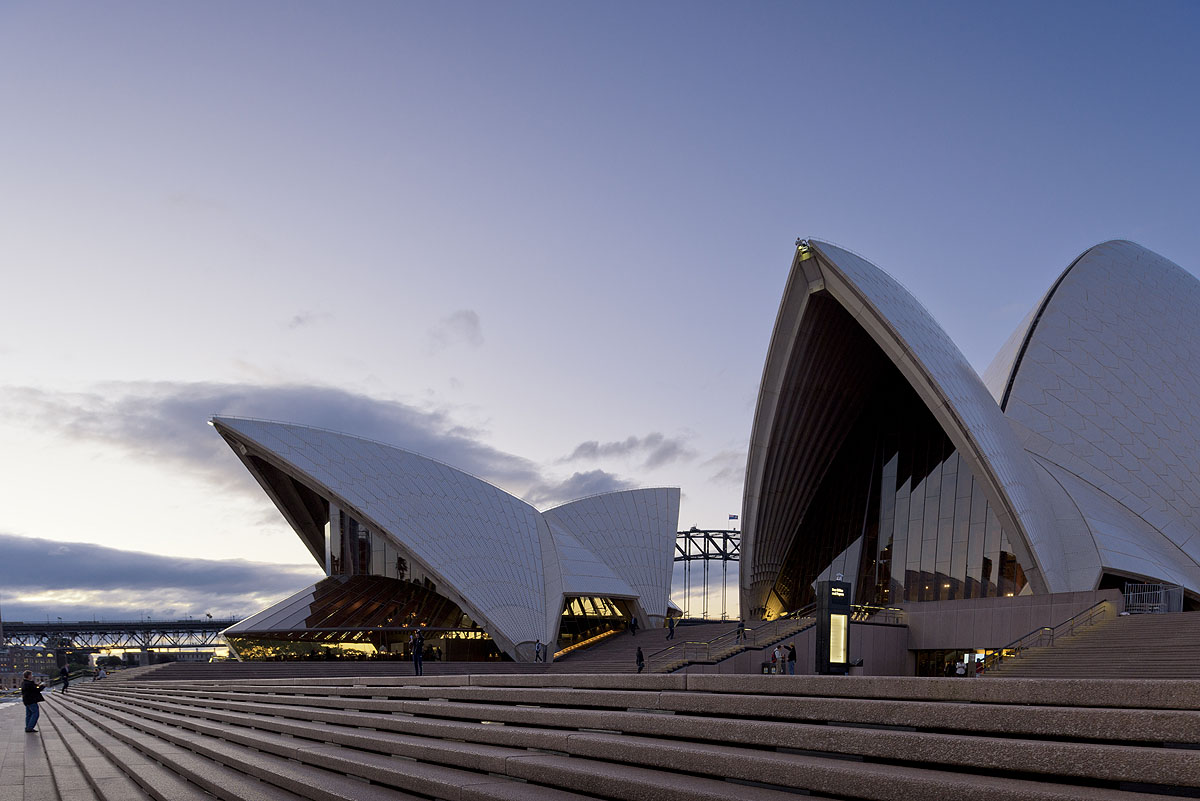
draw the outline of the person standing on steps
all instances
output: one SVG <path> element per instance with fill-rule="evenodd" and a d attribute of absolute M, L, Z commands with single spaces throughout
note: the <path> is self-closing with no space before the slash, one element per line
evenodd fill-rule
<path fill-rule="evenodd" d="M 795 675 L 796 671 L 797 652 L 793 641 L 787 645 L 787 666 L 789 675 Z"/>
<path fill-rule="evenodd" d="M 61 693 L 66 693 L 69 685 L 70 675 L 69 667 L 64 664 L 60 671 L 60 676 L 62 683 Z"/>
<path fill-rule="evenodd" d="M 676 621 L 674 617 L 668 617 L 668 632 L 665 639 L 670 640 L 674 638 L 675 633 Z"/>
<path fill-rule="evenodd" d="M 628 628 L 632 636 L 636 636 L 638 628 L 638 622 L 636 616 L 631 616 L 629 622 Z"/>
<path fill-rule="evenodd" d="M 41 691 L 45 687 L 34 683 L 31 669 L 23 672 L 23 679 L 21 687 L 22 699 L 26 709 L 25 720 L 25 731 L 29 733 L 37 733 L 36 727 L 40 714 L 39 703 L 44 701 Z"/>
<path fill-rule="evenodd" d="M 636 655 L 637 673 L 641 673 L 643 671 L 645 664 L 644 656 L 640 645 L 637 649 Z"/>
<path fill-rule="evenodd" d="M 745 628 L 745 624 L 743 620 L 739 619 L 736 632 L 736 642 L 744 642 L 746 637 Z"/>
<path fill-rule="evenodd" d="M 423 655 L 424 639 L 422 634 L 419 630 L 412 633 L 409 640 L 410 650 L 410 654 L 413 664 L 414 676 L 423 676 Z"/>

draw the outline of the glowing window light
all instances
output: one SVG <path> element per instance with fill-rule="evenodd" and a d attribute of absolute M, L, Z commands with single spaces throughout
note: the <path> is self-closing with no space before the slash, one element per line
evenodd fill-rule
<path fill-rule="evenodd" d="M 848 614 L 831 614 L 830 619 L 830 626 L 829 659 L 830 663 L 845 664 L 847 659 Z"/>

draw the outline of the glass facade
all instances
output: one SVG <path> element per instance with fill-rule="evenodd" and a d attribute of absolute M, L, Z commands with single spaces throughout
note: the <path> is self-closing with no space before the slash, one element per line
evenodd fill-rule
<path fill-rule="evenodd" d="M 559 650 L 566 649 L 611 632 L 624 630 L 631 616 L 632 611 L 628 602 L 620 599 L 582 596 L 566 598 L 561 616 L 559 635 L 557 646 Z"/>
<path fill-rule="evenodd" d="M 327 577 L 302 595 L 272 609 L 266 617 L 236 625 L 225 633 L 225 638 L 241 659 L 409 659 L 409 636 L 420 629 L 425 639 L 425 658 L 432 660 L 474 661 L 504 658 L 488 635 L 454 603 L 422 583 L 377 576 L 359 575 Z"/>
<path fill-rule="evenodd" d="M 897 369 L 888 362 L 881 369 L 865 406 L 835 454 L 804 516 L 773 591 L 779 608 L 792 611 L 812 602 L 814 581 L 841 573 L 855 586 L 854 603 L 885 605 L 909 601 L 951 600 L 1020 594 L 1026 585 L 1023 570 L 1013 554 L 1009 539 L 974 476 L 943 430 Z"/>

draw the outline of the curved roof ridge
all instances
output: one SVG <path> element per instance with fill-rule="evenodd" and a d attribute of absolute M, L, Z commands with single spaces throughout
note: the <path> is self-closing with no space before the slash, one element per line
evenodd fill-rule
<path fill-rule="evenodd" d="M 672 485 L 659 485 L 644 487 L 629 487 L 617 490 L 600 491 L 561 502 L 553 506 L 541 510 L 534 503 L 523 497 L 500 486 L 494 482 L 439 459 L 417 451 L 380 440 L 331 428 L 288 421 L 237 415 L 213 414 L 209 422 L 233 420 L 301 428 L 354 439 L 409 454 L 434 463 L 463 474 L 486 484 L 542 512 L 551 510 L 567 504 L 603 495 L 622 492 L 659 489 L 681 489 Z"/>
<path fill-rule="evenodd" d="M 608 495 L 615 495 L 628 492 L 642 492 L 658 490 L 681 490 L 681 487 L 673 485 L 653 485 L 655 486 L 631 487 L 616 490 L 602 491 L 593 493 L 568 500 L 543 509 L 538 510 L 543 513 L 550 512 L 568 505 Z"/>
<path fill-rule="evenodd" d="M 1117 242 L 1125 242 L 1130 240 L 1108 240 L 1086 249 L 1076 257 L 1058 277 L 1031 312 L 1032 318 L 1027 325 L 1020 345 L 1010 366 L 1001 396 L 997 401 L 1002 411 L 1006 409 L 1015 378 L 1038 324 L 1060 286 L 1074 268 L 1092 251 L 1105 245 Z"/>
<path fill-rule="evenodd" d="M 237 415 L 214 414 L 210 418 L 210 422 L 218 420 L 236 420 L 257 423 L 296 427 L 354 439 L 403 452 L 443 466 L 478 480 L 529 504 L 529 502 L 493 482 L 441 460 L 423 453 L 369 437 L 326 427 L 288 421 Z"/>
<path fill-rule="evenodd" d="M 904 373 L 906 365 L 922 377 L 926 389 L 913 385 L 937 419 L 944 415 L 955 423 L 945 431 L 971 460 L 977 461 L 976 477 L 992 487 L 1002 522 L 1007 517 L 1025 553 L 1018 554 L 1035 589 L 1056 586 L 1062 569 L 1060 554 L 1051 553 L 1054 541 L 1049 522 L 1042 519 L 1042 487 L 1021 444 L 981 378 L 943 328 L 900 282 L 865 258 L 820 240 L 810 240 L 810 245 L 845 285 L 841 291 L 862 307 L 851 311 L 862 326 L 866 321 L 863 310 L 870 308 L 874 325 L 863 325 L 873 338 L 886 335 L 890 343 L 879 342 L 889 359 Z"/>

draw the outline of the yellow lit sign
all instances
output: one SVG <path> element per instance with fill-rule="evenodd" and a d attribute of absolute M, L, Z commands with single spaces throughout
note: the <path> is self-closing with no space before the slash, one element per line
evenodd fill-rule
<path fill-rule="evenodd" d="M 848 616 L 844 614 L 831 614 L 830 622 L 829 661 L 836 664 L 845 664 L 847 660 L 847 650 Z"/>
<path fill-rule="evenodd" d="M 830 588 L 831 594 L 834 597 L 845 597 L 845 592 L 844 588 L 835 586 Z"/>

